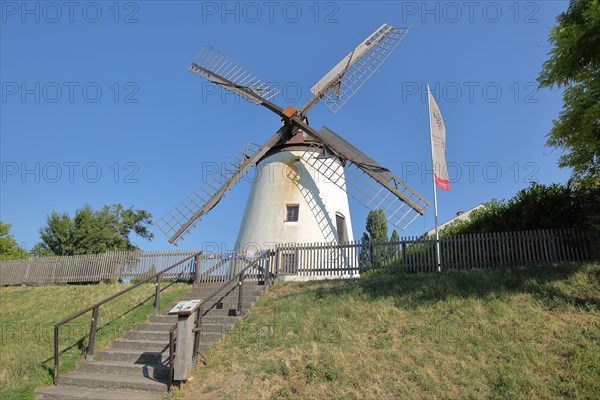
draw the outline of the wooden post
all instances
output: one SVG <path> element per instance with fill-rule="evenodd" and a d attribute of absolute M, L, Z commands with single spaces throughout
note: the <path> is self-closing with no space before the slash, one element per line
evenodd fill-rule
<path fill-rule="evenodd" d="M 178 316 L 177 325 L 177 335 L 176 356 L 174 362 L 174 370 L 173 379 L 177 381 L 185 381 L 189 379 L 192 373 L 193 361 L 198 344 L 198 340 L 194 340 L 199 329 L 194 329 L 194 316 L 198 310 L 202 309 L 200 300 L 192 300 L 188 302 L 180 302 L 174 308 L 170 310 L 169 314 Z"/>
<path fill-rule="evenodd" d="M 26 286 L 28 280 L 31 267 L 31 265 L 34 259 L 33 257 L 29 257 L 27 260 L 27 264 L 25 274 L 22 283 L 23 286 Z"/>
<path fill-rule="evenodd" d="M 191 373 L 193 352 L 191 347 L 193 342 L 193 319 L 188 315 L 179 315 L 177 323 L 177 357 L 175 358 L 174 373 L 174 379 L 180 381 L 185 381 L 190 377 Z"/>
<path fill-rule="evenodd" d="M 193 261 L 194 265 L 194 287 L 198 287 L 199 282 L 200 284 L 201 265 L 200 254 L 198 254 L 194 257 Z"/>

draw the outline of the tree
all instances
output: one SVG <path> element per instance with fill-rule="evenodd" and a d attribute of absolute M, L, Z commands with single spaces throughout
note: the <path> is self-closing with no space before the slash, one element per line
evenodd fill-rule
<path fill-rule="evenodd" d="M 399 235 L 395 229 L 394 229 L 390 238 L 390 245 L 391 243 L 390 252 L 391 257 L 395 260 L 398 257 L 399 253 L 400 239 Z"/>
<path fill-rule="evenodd" d="M 539 86 L 551 88 L 557 86 L 564 89 L 563 100 L 564 104 L 563 109 L 547 137 L 547 145 L 561 148 L 564 152 L 559 161 L 560 167 L 569 167 L 573 169 L 573 177 L 578 178 L 587 177 L 600 177 L 600 50 L 600 0 L 571 0 L 568 10 L 557 17 L 558 25 L 550 31 L 549 40 L 553 46 L 538 78 Z"/>
<path fill-rule="evenodd" d="M 441 233 L 442 237 L 458 234 L 503 232 L 543 229 L 582 228 L 590 232 L 600 232 L 600 182 L 593 183 L 589 181 L 578 185 L 572 183 L 568 185 L 557 184 L 545 185 L 533 182 L 529 187 L 520 191 L 512 198 L 508 200 L 493 200 L 484 207 L 474 211 L 470 214 L 468 219 L 454 222 L 444 228 Z"/>
<path fill-rule="evenodd" d="M 390 241 L 392 243 L 396 243 L 396 244 L 400 242 L 400 238 L 399 235 L 395 229 L 394 229 L 391 236 Z"/>
<path fill-rule="evenodd" d="M 386 256 L 386 251 L 387 247 L 384 245 L 388 240 L 388 233 L 387 220 L 383 209 L 379 209 L 369 211 L 367 218 L 366 225 L 367 232 L 363 233 L 362 242 L 363 243 L 360 257 L 364 265 L 368 267 L 375 265 L 380 265 Z"/>
<path fill-rule="evenodd" d="M 101 210 L 94 210 L 89 204 L 77 210 L 73 219 L 66 213 L 53 212 L 48 218 L 46 226 L 40 228 L 40 235 L 43 245 L 40 245 L 40 250 L 48 250 L 56 255 L 67 255 L 94 254 L 112 251 L 134 250 L 138 248 L 131 241 L 131 233 L 148 240 L 152 240 L 153 234 L 147 229 L 151 223 L 151 214 L 144 210 L 125 209 L 120 203 L 109 206 L 105 205 Z"/>
<path fill-rule="evenodd" d="M 0 219 L 0 259 L 8 260 L 13 259 L 21 259 L 27 257 L 27 253 L 20 247 L 18 245 L 14 238 L 10 233 L 11 225 L 3 223 Z"/>
<path fill-rule="evenodd" d="M 366 229 L 369 235 L 370 242 L 388 242 L 388 233 L 387 220 L 385 216 L 384 210 L 380 209 L 375 209 L 377 210 L 372 210 L 368 213 L 366 225 Z"/>
<path fill-rule="evenodd" d="M 362 236 L 361 240 L 360 261 L 360 265 L 368 269 L 372 266 L 371 257 L 371 247 L 368 234 L 365 232 Z"/>
<path fill-rule="evenodd" d="M 30 255 L 37 257 L 49 256 L 53 256 L 55 255 L 49 248 L 46 244 L 42 242 L 39 242 L 34 245 L 30 251 Z"/>

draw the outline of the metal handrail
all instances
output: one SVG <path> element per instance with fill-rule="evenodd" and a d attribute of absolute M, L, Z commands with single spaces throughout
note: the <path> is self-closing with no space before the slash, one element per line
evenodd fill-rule
<path fill-rule="evenodd" d="M 90 328 L 90 337 L 86 356 L 86 360 L 91 361 L 93 358 L 98 316 L 100 306 L 132 290 L 153 279 L 156 279 L 155 290 L 154 313 L 158 313 L 158 307 L 160 299 L 160 283 L 163 274 L 180 265 L 202 254 L 202 252 L 198 252 L 142 280 L 78 312 L 58 322 L 54 326 L 54 359 L 53 382 L 55 384 L 58 377 L 59 361 L 59 327 L 93 310 Z M 199 265 L 195 265 L 196 271 Z"/>
<path fill-rule="evenodd" d="M 175 348 L 174 343 L 176 334 L 177 324 L 174 324 L 169 331 L 169 372 L 168 387 L 167 389 L 170 393 L 174 376 L 174 368 Z"/>
<path fill-rule="evenodd" d="M 193 331 L 195 333 L 194 354 L 194 359 L 198 355 L 199 339 L 198 337 L 202 331 L 202 320 L 204 310 L 204 306 L 218 294 L 228 286 L 235 281 L 238 280 L 238 302 L 236 312 L 237 316 L 241 315 L 242 305 L 243 285 L 246 271 L 251 268 L 256 266 L 261 260 L 268 260 L 267 254 L 271 257 L 273 252 L 271 251 L 259 256 L 240 271 L 233 276 L 220 287 L 211 294 L 202 300 L 199 307 L 196 312 L 196 325 Z M 271 271 L 270 264 L 268 261 L 268 267 L 264 269 L 265 285 L 268 285 Z"/>

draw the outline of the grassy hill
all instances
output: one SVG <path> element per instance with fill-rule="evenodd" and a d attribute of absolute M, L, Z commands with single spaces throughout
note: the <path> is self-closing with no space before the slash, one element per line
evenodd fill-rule
<path fill-rule="evenodd" d="M 402 276 L 372 276 L 357 280 L 282 284 L 274 286 L 235 330 L 207 354 L 209 365 L 196 370 L 196 378 L 180 395 L 186 399 L 399 399 L 453 399 L 457 398 L 518 399 L 542 398 L 597 399 L 600 392 L 600 263 L 491 270 L 460 271 Z"/>
<path fill-rule="evenodd" d="M 53 324 L 58 321 L 126 287 L 118 284 L 62 285 L 31 287 L 0 287 L 0 400 L 33 399 L 33 391 L 36 387 L 51 384 L 52 380 L 53 354 Z M 101 307 L 99 313 L 99 329 L 96 343 L 97 349 L 120 336 L 139 322 L 145 320 L 153 309 L 154 284 L 141 285 L 141 286 Z M 60 355 L 61 371 L 73 369 L 86 352 L 91 312 L 63 326 L 60 332 L 60 349 L 65 351 Z M 166 306 L 181 296 L 189 289 L 189 285 L 177 284 L 165 289 L 161 295 L 161 306 Z"/>

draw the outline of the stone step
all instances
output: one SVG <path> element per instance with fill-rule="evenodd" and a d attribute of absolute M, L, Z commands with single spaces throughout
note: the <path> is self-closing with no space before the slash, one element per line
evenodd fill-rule
<path fill-rule="evenodd" d="M 209 295 L 215 292 L 220 289 L 220 286 L 199 286 L 197 287 L 192 287 L 189 291 L 199 292 L 203 292 Z M 254 284 L 244 283 L 244 291 L 248 290 L 257 291 L 264 291 L 266 287 L 265 285 L 258 285 Z M 239 289 L 237 283 L 229 286 L 223 289 L 221 289 L 219 293 L 223 293 L 234 292 Z"/>
<path fill-rule="evenodd" d="M 223 286 L 225 282 L 212 282 L 208 283 L 200 283 L 196 286 L 192 289 L 207 289 L 214 290 L 218 289 Z M 266 287 L 262 281 L 258 281 L 244 280 L 244 287 L 257 287 L 262 288 Z M 224 290 L 237 286 L 238 280 L 229 284 Z"/>
<path fill-rule="evenodd" d="M 233 323 L 221 324 L 208 323 L 204 321 L 203 320 L 202 327 L 202 328 L 204 332 L 218 333 L 226 333 L 230 332 L 234 325 Z"/>
<path fill-rule="evenodd" d="M 221 289 L 222 284 L 201 284 L 197 286 L 191 288 L 190 290 L 200 290 L 212 293 L 220 289 L 222 292 L 226 292 L 238 289 L 238 285 L 237 281 L 230 284 L 223 289 Z M 254 290 L 263 290 L 267 287 L 263 284 L 256 284 L 255 282 L 251 282 L 245 281 L 244 284 L 244 289 L 248 288 Z"/>
<path fill-rule="evenodd" d="M 184 296 L 191 298 L 206 298 L 215 292 L 211 292 L 198 289 L 192 289 Z M 224 297 L 233 297 L 237 298 L 239 293 L 238 289 L 228 292 L 224 291 L 219 293 L 213 297 L 208 301 L 210 301 Z M 264 293 L 264 290 L 259 288 L 250 288 L 244 287 L 243 292 L 243 296 L 247 295 L 258 296 Z"/>
<path fill-rule="evenodd" d="M 121 349 L 142 350 L 146 351 L 157 352 L 168 351 L 168 347 L 169 343 L 167 337 L 167 340 L 158 341 L 154 340 L 135 340 L 121 339 L 111 342 L 111 347 L 115 349 Z"/>
<path fill-rule="evenodd" d="M 149 319 L 150 324 L 151 323 L 165 323 L 175 324 L 177 321 L 177 316 L 171 315 L 151 315 Z"/>
<path fill-rule="evenodd" d="M 214 342 L 200 342 L 199 345 L 199 351 L 204 354 L 211 348 Z"/>
<path fill-rule="evenodd" d="M 237 309 L 237 305 L 238 305 L 237 301 L 230 301 L 228 300 L 226 301 L 214 303 L 211 307 L 204 308 L 207 309 Z M 255 301 L 244 301 L 242 304 L 242 309 L 246 308 L 250 308 L 254 305 Z"/>
<path fill-rule="evenodd" d="M 226 308 L 220 309 L 214 308 L 206 310 L 203 315 L 203 318 L 210 317 L 236 317 L 236 308 L 234 307 L 232 308 Z M 250 307 L 243 307 L 241 315 L 242 317 L 248 314 Z"/>
<path fill-rule="evenodd" d="M 168 362 L 169 354 L 168 348 L 165 352 L 155 351 L 147 351 L 136 349 L 114 348 L 116 349 L 106 349 L 97 351 L 94 358 L 101 361 L 116 361 L 134 363 L 138 364 L 159 363 L 164 364 Z"/>
<path fill-rule="evenodd" d="M 163 316 L 159 315 L 150 317 L 150 322 L 142 325 L 144 330 L 148 329 L 156 324 L 157 328 L 157 331 L 165 329 L 167 330 L 171 328 L 176 322 L 176 318 L 172 316 Z M 239 320 L 239 317 L 235 316 L 214 316 L 203 316 L 203 323 L 212 323 L 216 324 L 229 323 L 233 324 Z"/>
<path fill-rule="evenodd" d="M 216 297 L 203 306 L 205 307 L 215 303 L 227 301 L 237 303 L 238 299 L 237 293 L 236 295 L 225 296 L 221 297 Z M 251 301 L 253 302 L 257 300 L 260 296 L 255 294 L 250 293 L 248 294 L 244 293 L 242 297 L 242 301 L 245 302 Z M 187 301 L 197 299 L 201 299 L 203 296 L 185 296 L 178 301 Z M 173 304 L 174 305 L 177 303 Z"/>
<path fill-rule="evenodd" d="M 136 390 L 142 390 L 154 392 L 167 392 L 167 385 L 165 380 L 156 380 L 143 377 L 139 377 L 124 375 L 108 374 L 88 373 L 76 371 L 60 375 L 57 382 L 62 385 L 80 386 L 90 388 L 102 388 Z"/>
<path fill-rule="evenodd" d="M 235 324 L 240 318 L 241 317 L 235 316 L 203 316 L 202 321 L 203 324 Z"/>
<path fill-rule="evenodd" d="M 223 338 L 226 334 L 226 332 L 221 333 L 219 332 L 201 332 L 199 336 L 200 343 L 213 343 Z"/>
<path fill-rule="evenodd" d="M 164 332 L 168 335 L 169 330 L 176 324 L 174 323 L 160 323 L 156 322 L 154 323 L 143 323 L 137 326 L 136 329 L 138 331 L 147 331 L 160 332 Z"/>
<path fill-rule="evenodd" d="M 128 390 L 122 390 L 103 388 L 91 388 L 65 385 L 41 388 L 36 390 L 37 400 L 80 400 L 84 399 L 89 400 L 164 400 L 164 393 L 155 392 Z"/>
<path fill-rule="evenodd" d="M 235 312 L 237 307 L 232 307 L 225 309 L 216 309 L 212 308 L 204 311 L 203 316 L 208 317 L 236 317 Z M 177 322 L 177 316 L 158 315 L 156 316 L 151 316 L 149 321 L 152 323 L 156 322 L 163 323 L 173 323 L 173 324 Z M 249 307 L 243 307 L 243 313 L 248 311 Z"/>
<path fill-rule="evenodd" d="M 135 364 L 130 362 L 112 361 L 94 361 L 90 362 L 84 361 L 77 366 L 77 370 L 82 372 L 89 373 L 124 375 L 152 378 L 154 379 L 165 380 L 168 376 L 170 370 L 169 367 L 161 364 Z"/>
<path fill-rule="evenodd" d="M 169 331 L 157 331 L 139 330 L 127 332 L 123 335 L 123 339 L 128 340 L 135 340 L 156 341 L 167 341 L 168 343 L 169 337 Z"/>
<path fill-rule="evenodd" d="M 204 307 L 204 311 L 211 309 L 237 309 L 237 300 L 233 301 L 225 300 L 227 301 L 221 302 L 217 302 Z M 255 300 L 249 301 L 251 300 L 245 300 L 242 304 L 242 309 L 246 309 L 250 308 L 255 305 Z"/>
<path fill-rule="evenodd" d="M 235 307 L 231 308 L 227 308 L 227 312 L 214 312 L 219 310 L 209 309 L 205 311 L 203 319 L 206 320 L 206 318 L 225 317 L 240 319 L 235 314 Z M 173 315 L 152 315 L 149 319 L 149 323 L 168 323 L 175 324 L 177 321 L 177 317 Z M 249 307 L 243 307 L 243 311 L 248 311 Z M 233 312 L 229 312 L 230 309 Z"/>

